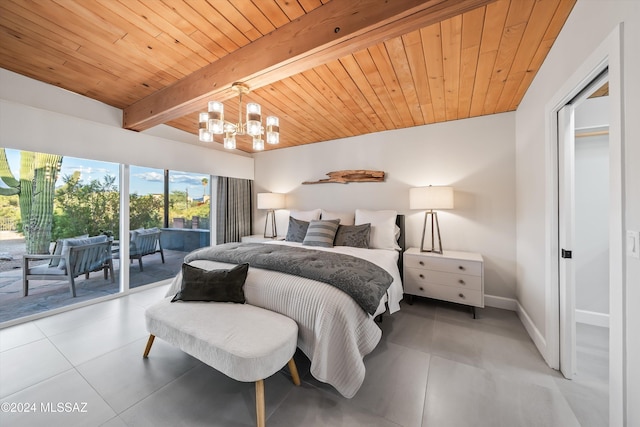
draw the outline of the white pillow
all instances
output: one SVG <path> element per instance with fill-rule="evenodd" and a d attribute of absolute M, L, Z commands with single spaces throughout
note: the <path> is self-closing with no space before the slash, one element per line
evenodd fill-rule
<path fill-rule="evenodd" d="M 396 233 L 396 223 L 397 211 L 393 210 L 387 210 L 373 211 L 356 209 L 355 214 L 355 225 L 359 225 L 369 223 L 371 224 L 371 228 L 369 248 L 376 249 L 381 249 L 400 250 L 395 237 Z"/>
<path fill-rule="evenodd" d="M 315 209 L 313 210 L 304 211 L 296 210 L 290 210 L 290 216 L 296 219 L 309 222 L 313 220 L 320 220 L 321 209 Z"/>
<path fill-rule="evenodd" d="M 355 214 L 347 212 L 337 212 L 327 211 L 322 208 L 321 215 L 322 220 L 340 219 L 340 225 L 355 225 Z"/>

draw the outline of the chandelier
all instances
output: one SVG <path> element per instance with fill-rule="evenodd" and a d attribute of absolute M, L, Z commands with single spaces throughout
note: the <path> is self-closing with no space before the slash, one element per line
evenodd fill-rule
<path fill-rule="evenodd" d="M 199 140 L 205 142 L 214 142 L 214 135 L 224 135 L 223 140 L 224 149 L 236 149 L 236 136 L 248 135 L 253 138 L 253 149 L 257 151 L 264 150 L 264 141 L 261 136 L 265 135 L 267 144 L 279 144 L 279 117 L 271 116 L 266 117 L 266 126 L 262 126 L 261 107 L 258 103 L 246 103 L 246 122 L 242 123 L 242 96 L 250 91 L 246 84 L 236 82 L 232 84 L 232 89 L 239 94 L 238 117 L 238 123 L 232 123 L 224 120 L 224 105 L 219 101 L 208 101 L 208 112 L 199 113 Z"/>

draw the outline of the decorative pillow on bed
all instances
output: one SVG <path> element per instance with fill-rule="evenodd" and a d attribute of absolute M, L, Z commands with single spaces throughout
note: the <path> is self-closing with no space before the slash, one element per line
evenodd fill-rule
<path fill-rule="evenodd" d="M 310 222 L 306 235 L 302 244 L 306 246 L 333 247 L 334 240 L 339 224 L 339 219 L 334 220 L 315 220 Z"/>
<path fill-rule="evenodd" d="M 289 219 L 289 223 L 287 233 L 285 239 L 287 241 L 293 242 L 302 243 L 306 235 L 309 226 L 309 222 L 297 219 L 290 216 Z"/>
<path fill-rule="evenodd" d="M 369 223 L 371 224 L 371 231 L 370 235 L 369 248 L 376 249 L 381 249 L 400 250 L 395 235 L 397 211 L 393 210 L 388 210 L 372 211 L 357 209 L 355 215 L 355 224 L 358 225 Z"/>
<path fill-rule="evenodd" d="M 351 212 L 352 213 L 346 212 L 337 212 L 327 211 L 323 209 L 321 211 L 321 219 L 324 220 L 340 219 L 340 225 L 354 225 L 355 217 L 355 213 Z"/>
<path fill-rule="evenodd" d="M 303 211 L 299 210 L 290 210 L 290 216 L 296 219 L 308 222 L 314 220 L 320 220 L 321 209 L 314 209 L 312 210 Z"/>
<path fill-rule="evenodd" d="M 289 216 L 300 221 L 308 222 L 312 220 L 316 220 L 320 219 L 321 209 L 313 209 L 311 210 L 289 210 Z M 300 240 L 292 240 L 299 243 L 303 241 L 305 234 L 302 234 Z M 284 235 L 287 236 L 288 234 L 288 229 L 289 228 L 285 228 L 285 232 Z M 288 227 L 290 223 L 289 222 L 285 225 Z M 305 231 L 306 234 L 306 228 Z"/>
<path fill-rule="evenodd" d="M 184 263 L 182 266 L 182 285 L 180 290 L 173 298 L 171 302 L 180 301 L 211 301 L 222 302 L 245 303 L 245 298 L 243 288 L 246 279 L 249 263 L 240 264 L 229 270 L 206 270 Z"/>
<path fill-rule="evenodd" d="M 359 248 L 369 248 L 370 233 L 371 229 L 371 224 L 367 223 L 368 224 L 354 225 L 345 225 L 339 224 L 334 241 L 334 246 L 347 246 Z"/>

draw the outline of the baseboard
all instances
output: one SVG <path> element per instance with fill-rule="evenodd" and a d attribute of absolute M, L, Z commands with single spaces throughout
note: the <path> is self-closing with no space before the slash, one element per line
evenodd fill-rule
<path fill-rule="evenodd" d="M 575 322 L 580 323 L 602 327 L 609 328 L 609 315 L 602 313 L 575 309 Z"/>
<path fill-rule="evenodd" d="M 524 308 L 520 304 L 518 300 L 511 298 L 489 295 L 485 295 L 485 306 L 499 308 L 516 312 L 516 313 L 541 355 L 545 355 L 547 350 L 546 341 L 544 337 L 536 327 Z"/>
<path fill-rule="evenodd" d="M 516 299 L 497 296 L 491 295 L 487 295 L 485 294 L 484 298 L 485 302 L 485 306 L 503 309 L 513 311 L 517 311 L 518 304 Z"/>
<path fill-rule="evenodd" d="M 546 341 L 544 337 L 537 328 L 525 310 L 518 301 L 516 301 L 517 307 L 516 311 L 518 316 L 530 337 L 541 354 L 546 359 L 545 355 L 547 351 Z"/>

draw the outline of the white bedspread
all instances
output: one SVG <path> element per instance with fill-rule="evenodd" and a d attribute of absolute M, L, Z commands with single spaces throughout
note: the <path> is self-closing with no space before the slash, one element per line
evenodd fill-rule
<path fill-rule="evenodd" d="M 346 398 L 353 397 L 364 381 L 365 373 L 363 358 L 375 348 L 381 337 L 381 330 L 370 315 L 363 310 L 351 297 L 333 286 L 313 280 L 269 270 L 250 268 L 244 287 L 247 303 L 283 314 L 295 320 L 299 326 L 298 346 L 311 361 L 311 374 L 320 381 L 330 384 Z M 330 249 L 318 248 L 312 249 L 329 250 L 367 259 L 388 271 L 395 278 L 385 297 L 391 314 L 399 309 L 399 303 L 402 298 L 402 286 L 397 265 L 398 252 L 393 251 L 344 247 L 335 247 Z M 196 259 L 190 264 L 203 269 L 230 268 L 230 264 Z M 182 274 L 177 274 L 166 296 L 174 295 L 180 288 Z M 381 301 L 376 315 L 385 312 L 385 301 Z M 299 243 L 273 242 L 275 244 L 300 245 Z"/>

